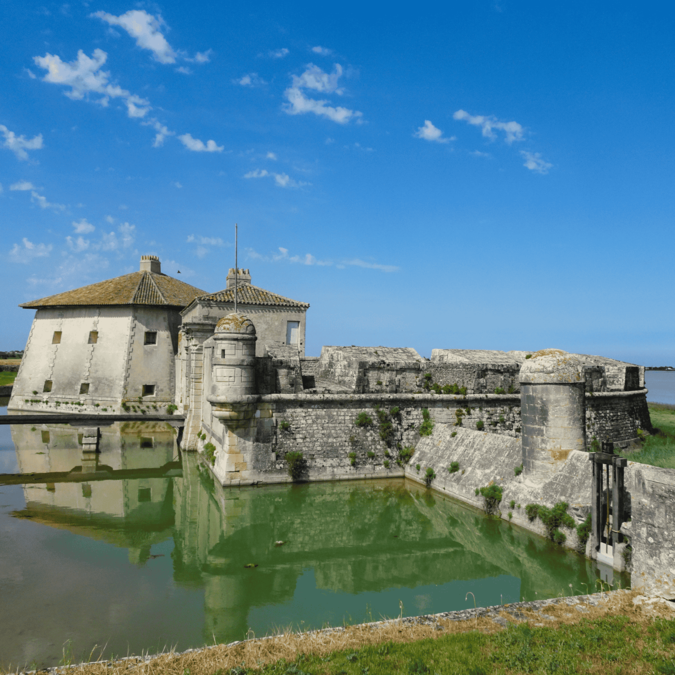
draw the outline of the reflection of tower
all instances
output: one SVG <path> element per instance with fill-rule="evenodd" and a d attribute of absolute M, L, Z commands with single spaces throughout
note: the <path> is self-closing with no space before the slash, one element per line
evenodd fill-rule
<path fill-rule="evenodd" d="M 255 380 L 255 354 L 256 330 L 250 319 L 241 314 L 232 313 L 218 321 L 214 335 L 203 345 L 210 356 L 210 386 L 206 397 L 212 408 L 212 416 L 225 427 L 222 449 L 216 456 L 215 473 L 224 482 L 244 479 L 251 468 L 249 456 L 255 433 L 254 417 L 258 398 Z"/>

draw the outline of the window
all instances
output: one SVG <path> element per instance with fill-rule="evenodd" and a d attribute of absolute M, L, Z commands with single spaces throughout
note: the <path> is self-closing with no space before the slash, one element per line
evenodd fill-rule
<path fill-rule="evenodd" d="M 138 488 L 138 503 L 148 502 L 152 501 L 151 500 L 151 488 Z"/>
<path fill-rule="evenodd" d="M 299 321 L 287 321 L 287 332 L 286 343 L 296 345 L 299 343 Z"/>
<path fill-rule="evenodd" d="M 147 345 L 153 345 L 157 344 L 157 332 L 155 331 L 146 331 L 145 333 L 144 340 L 144 344 Z"/>
<path fill-rule="evenodd" d="M 48 444 L 50 441 L 50 432 L 48 431 L 41 431 L 41 439 L 42 443 Z"/>
<path fill-rule="evenodd" d="M 80 388 L 80 392 L 79 390 L 80 395 L 88 394 L 90 385 L 89 383 L 81 383 Z"/>
<path fill-rule="evenodd" d="M 98 340 L 98 331 L 90 331 L 89 335 L 88 344 L 96 344 Z"/>
<path fill-rule="evenodd" d="M 61 343 L 62 331 L 55 331 L 53 334 L 52 344 L 59 344 Z"/>
<path fill-rule="evenodd" d="M 155 394 L 155 385 L 153 384 L 147 384 L 142 386 L 142 396 L 154 396 Z"/>
<path fill-rule="evenodd" d="M 140 447 L 143 448 L 153 448 L 154 446 L 154 441 L 153 437 L 141 437 L 140 440 Z"/>
<path fill-rule="evenodd" d="M 52 391 L 52 381 L 47 379 L 44 383 L 43 390 L 44 393 L 48 393 Z"/>

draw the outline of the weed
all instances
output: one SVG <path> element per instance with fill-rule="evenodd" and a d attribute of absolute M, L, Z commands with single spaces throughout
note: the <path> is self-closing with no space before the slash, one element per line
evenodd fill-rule
<path fill-rule="evenodd" d="M 169 404 L 166 408 L 166 413 L 170 415 L 173 415 L 176 410 L 178 409 L 177 405 L 173 404 Z"/>
<path fill-rule="evenodd" d="M 482 420 L 478 420 L 476 423 L 476 427 L 479 431 L 483 430 L 484 426 L 484 422 Z"/>
<path fill-rule="evenodd" d="M 523 464 L 519 465 L 514 468 L 514 472 L 515 476 L 519 476 L 522 473 L 523 469 Z"/>
<path fill-rule="evenodd" d="M 216 448 L 215 445 L 209 442 L 204 445 L 204 453 L 211 465 L 215 465 L 215 452 Z"/>
<path fill-rule="evenodd" d="M 399 450 L 399 460 L 397 460 L 406 464 L 410 461 L 411 458 L 414 453 L 414 448 L 411 446 L 405 446 Z"/>
<path fill-rule="evenodd" d="M 496 387 L 494 391 L 495 394 L 504 394 L 507 392 L 501 387 Z"/>
<path fill-rule="evenodd" d="M 436 474 L 433 468 L 429 467 L 427 467 L 425 473 L 425 483 L 427 487 L 430 487 L 432 481 L 436 478 Z"/>
<path fill-rule="evenodd" d="M 601 452 L 601 447 L 599 442 L 596 436 L 593 436 L 591 441 L 590 448 L 590 452 Z"/>
<path fill-rule="evenodd" d="M 509 505 L 512 510 L 514 508 L 516 503 L 515 500 L 511 500 L 509 504 Z"/>
<path fill-rule="evenodd" d="M 348 455 L 350 461 L 350 465 L 353 466 L 355 466 L 356 462 L 356 453 L 354 452 L 350 452 Z"/>
<path fill-rule="evenodd" d="M 434 424 L 431 418 L 431 416 L 427 408 L 423 408 L 422 411 L 423 421 L 419 428 L 419 432 L 421 436 L 429 436 L 433 433 Z"/>
<path fill-rule="evenodd" d="M 354 422 L 356 426 L 361 427 L 367 427 L 372 425 L 373 421 L 371 417 L 364 412 L 359 413 Z"/>
<path fill-rule="evenodd" d="M 290 428 L 290 424 L 287 420 L 282 420 L 279 424 L 279 428 L 283 431 L 288 431 Z"/>
<path fill-rule="evenodd" d="M 453 461 L 448 469 L 449 473 L 454 473 L 459 471 L 460 467 L 459 462 L 455 461 Z"/>
<path fill-rule="evenodd" d="M 388 459 L 385 459 L 383 463 L 384 467 L 388 469 L 390 467 L 390 463 Z"/>
<path fill-rule="evenodd" d="M 451 438 L 452 437 L 454 438 L 457 434 L 456 430 L 455 432 L 454 430 L 451 434 Z"/>
<path fill-rule="evenodd" d="M 503 491 L 501 487 L 495 484 L 494 484 L 479 488 L 479 492 L 484 498 L 486 514 L 490 515 L 494 514 L 498 511 L 498 506 L 501 501 L 503 495 Z"/>
<path fill-rule="evenodd" d="M 511 520 L 513 518 L 513 514 L 511 510 L 510 512 L 509 510 L 508 515 L 509 520 Z"/>
<path fill-rule="evenodd" d="M 590 513 L 589 513 L 584 521 L 578 525 L 577 525 L 576 529 L 580 545 L 583 547 L 585 547 L 591 532 L 592 526 L 592 517 Z"/>
<path fill-rule="evenodd" d="M 532 354 L 527 354 L 525 357 L 526 360 L 531 358 L 532 356 Z"/>
<path fill-rule="evenodd" d="M 302 452 L 297 452 L 294 451 L 286 453 L 285 457 L 288 467 L 288 474 L 294 482 L 299 481 L 305 471 L 307 463 Z"/>
<path fill-rule="evenodd" d="M 515 390 L 512 384 L 511 384 L 508 389 L 508 394 L 512 394 L 515 393 Z"/>
<path fill-rule="evenodd" d="M 465 412 L 461 409 L 459 408 L 455 410 L 456 421 L 453 426 L 462 426 L 463 417 Z"/>
<path fill-rule="evenodd" d="M 381 380 L 377 380 L 376 384 L 378 385 L 376 386 L 382 386 L 383 384 Z"/>
<path fill-rule="evenodd" d="M 498 419 L 499 423 L 502 423 L 502 425 L 505 421 L 505 419 L 503 415 L 500 415 Z"/>
<path fill-rule="evenodd" d="M 389 414 L 392 418 L 397 416 L 398 415 L 400 411 L 400 407 L 394 406 L 396 407 L 391 408 L 389 412 Z"/>
<path fill-rule="evenodd" d="M 535 504 L 530 504 L 526 505 L 526 513 L 530 522 L 539 517 L 546 528 L 548 536 L 551 540 L 561 545 L 567 538 L 560 529 L 560 525 L 570 529 L 575 529 L 575 520 L 567 513 L 568 503 L 564 502 L 558 502 L 550 509 L 546 506 Z"/>
<path fill-rule="evenodd" d="M 421 467 L 420 464 L 416 464 L 416 466 L 415 467 L 417 472 L 419 472 Z"/>
<path fill-rule="evenodd" d="M 372 451 L 368 451 L 367 453 L 367 457 L 371 459 L 375 457 L 375 452 Z"/>
<path fill-rule="evenodd" d="M 391 456 L 391 455 L 388 449 L 385 449 L 384 454 L 384 455 L 386 458 L 390 458 Z"/>

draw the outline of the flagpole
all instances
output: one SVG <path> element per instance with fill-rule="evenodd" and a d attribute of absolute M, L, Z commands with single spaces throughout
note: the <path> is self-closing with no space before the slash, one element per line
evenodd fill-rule
<path fill-rule="evenodd" d="M 237 313 L 238 289 L 238 224 L 235 224 L 235 282 L 234 305 L 234 312 Z"/>

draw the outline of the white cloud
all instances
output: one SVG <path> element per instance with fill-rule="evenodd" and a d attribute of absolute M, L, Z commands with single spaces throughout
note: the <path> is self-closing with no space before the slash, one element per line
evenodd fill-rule
<path fill-rule="evenodd" d="M 38 189 L 31 183 L 27 181 L 23 180 L 15 183 L 10 186 L 10 191 L 27 191 L 34 190 Z"/>
<path fill-rule="evenodd" d="M 245 179 L 270 177 L 274 179 L 276 185 L 286 188 L 293 187 L 302 187 L 312 184 L 305 182 L 296 181 L 284 173 L 269 172 L 264 169 L 257 169 L 244 174 Z"/>
<path fill-rule="evenodd" d="M 219 146 L 212 140 L 208 140 L 205 145 L 203 141 L 194 138 L 188 133 L 177 137 L 189 150 L 197 152 L 222 152 L 225 146 Z"/>
<path fill-rule="evenodd" d="M 179 189 L 182 189 L 183 187 L 183 186 L 180 182 L 176 181 L 172 183 L 173 186 Z"/>
<path fill-rule="evenodd" d="M 338 87 L 338 81 L 343 72 L 340 65 L 336 64 L 333 73 L 327 73 L 313 64 L 308 64 L 305 71 L 299 76 L 292 75 L 292 85 L 284 91 L 284 95 L 288 102 L 282 109 L 287 113 L 293 115 L 303 114 L 311 112 L 319 116 L 323 116 L 340 124 L 345 124 L 354 119 L 360 118 L 363 113 L 340 106 L 336 107 L 328 105 L 328 101 L 308 98 L 304 93 L 306 89 L 327 93 L 342 95 L 345 91 Z"/>
<path fill-rule="evenodd" d="M 71 236 L 67 236 L 66 240 L 69 247 L 73 252 L 81 252 L 88 249 L 90 245 L 90 242 L 81 236 L 74 240 Z"/>
<path fill-rule="evenodd" d="M 176 68 L 176 72 L 177 72 L 188 75 L 192 74 L 192 70 L 188 67 L 184 66 L 179 66 L 181 67 Z"/>
<path fill-rule="evenodd" d="M 525 158 L 524 166 L 530 170 L 542 174 L 547 174 L 553 165 L 542 158 L 540 153 L 532 153 L 525 151 L 521 151 L 521 155 Z"/>
<path fill-rule="evenodd" d="M 135 229 L 135 225 L 132 225 L 127 222 L 120 224 L 118 229 L 121 235 L 122 239 L 122 246 L 126 248 L 132 245 L 134 241 Z"/>
<path fill-rule="evenodd" d="M 196 52 L 194 59 L 185 59 L 201 64 L 210 62 L 211 56 L 213 50 L 210 49 L 205 52 Z"/>
<path fill-rule="evenodd" d="M 268 52 L 268 56 L 272 58 L 277 59 L 283 58 L 286 56 L 290 53 L 288 49 L 286 48 L 282 48 L 277 50 L 272 50 Z"/>
<path fill-rule="evenodd" d="M 347 260 L 343 260 L 337 263 L 330 260 L 320 260 L 311 254 L 299 255 L 289 255 L 288 249 L 279 246 L 278 252 L 270 255 L 264 255 L 257 252 L 251 248 L 246 249 L 246 254 L 250 258 L 267 262 L 277 262 L 282 261 L 310 266 L 333 266 L 338 269 L 344 269 L 349 266 L 354 266 L 386 272 L 394 272 L 399 271 L 398 267 L 391 265 L 384 265 L 376 263 L 367 262 L 357 258 Z"/>
<path fill-rule="evenodd" d="M 137 45 L 143 49 L 151 51 L 156 61 L 165 64 L 175 63 L 177 55 L 162 33 L 162 28 L 165 24 L 161 17 L 152 15 L 142 10 L 130 10 L 118 17 L 102 11 L 95 12 L 91 15 L 104 21 L 111 25 L 120 27 L 127 31 L 130 36 L 136 39 Z"/>
<path fill-rule="evenodd" d="M 174 135 L 174 132 L 169 131 L 167 127 L 161 124 L 155 120 L 151 120 L 150 123 L 153 127 L 157 133 L 153 142 L 153 147 L 161 147 L 163 144 L 166 137 Z"/>
<path fill-rule="evenodd" d="M 496 138 L 495 129 L 505 132 L 505 141 L 508 145 L 515 141 L 519 141 L 523 140 L 524 132 L 524 128 L 518 123 L 514 121 L 506 122 L 499 121 L 496 117 L 492 116 L 471 115 L 467 112 L 460 109 L 453 114 L 453 118 L 456 120 L 466 121 L 468 124 L 481 127 L 483 136 L 492 139 Z"/>
<path fill-rule="evenodd" d="M 23 246 L 15 243 L 9 255 L 14 262 L 25 264 L 30 262 L 34 259 L 40 257 L 48 257 L 53 247 L 51 244 L 47 245 L 43 244 L 35 244 L 24 237 L 22 240 Z"/>
<path fill-rule="evenodd" d="M 41 195 L 35 191 L 31 191 L 31 201 L 38 204 L 42 209 L 52 209 L 56 211 L 62 211 L 66 210 L 66 206 L 62 204 L 48 202 L 45 196 Z"/>
<path fill-rule="evenodd" d="M 115 251 L 124 248 L 128 248 L 134 243 L 135 226 L 126 222 L 119 225 L 117 232 L 113 231 L 106 233 L 102 233 L 101 241 L 93 245 L 92 248 L 105 251 Z"/>
<path fill-rule="evenodd" d="M 14 152 L 16 156 L 19 160 L 24 160 L 28 159 L 28 155 L 27 150 L 34 150 L 43 148 L 43 140 L 42 133 L 30 139 L 26 139 L 23 135 L 18 136 L 4 125 L 0 125 L 0 132 L 4 137 L 3 147 L 7 148 Z"/>
<path fill-rule="evenodd" d="M 434 142 L 446 143 L 452 140 L 457 140 L 454 136 L 450 138 L 443 137 L 443 132 L 433 125 L 431 121 L 425 119 L 424 125 L 418 128 L 414 135 L 414 137 Z"/>
<path fill-rule="evenodd" d="M 111 215 L 107 215 L 105 219 L 109 224 L 114 224 L 115 222 L 115 217 L 114 219 Z"/>
<path fill-rule="evenodd" d="M 94 231 L 95 227 L 84 218 L 82 218 L 79 222 L 75 221 L 72 222 L 72 227 L 73 225 L 76 234 L 88 234 Z"/>
<path fill-rule="evenodd" d="M 253 73 L 244 74 L 241 78 L 233 80 L 233 83 L 241 86 L 248 87 L 257 87 L 262 86 L 268 83 L 261 78 L 260 78 L 257 73 Z"/>
<path fill-rule="evenodd" d="M 186 242 L 190 243 L 199 244 L 195 250 L 195 255 L 200 258 L 202 258 L 209 253 L 209 247 L 216 247 L 231 246 L 230 242 L 225 242 L 219 237 L 208 237 L 197 235 L 189 235 Z"/>
<path fill-rule="evenodd" d="M 311 48 L 311 51 L 317 54 L 324 56 L 328 56 L 332 54 L 332 50 L 330 49 L 319 46 L 315 46 Z"/>
<path fill-rule="evenodd" d="M 106 108 L 111 98 L 120 98 L 126 103 L 129 117 L 142 117 L 151 109 L 149 101 L 132 94 L 118 85 L 109 83 L 110 73 L 101 70 L 107 59 L 107 53 L 99 49 L 95 49 L 91 58 L 79 49 L 77 60 L 70 62 L 63 62 L 58 56 L 47 53 L 44 57 L 34 57 L 35 64 L 47 71 L 43 81 L 71 88 L 65 94 L 73 100 L 80 100 L 88 98 L 90 94 L 97 94 L 101 96 L 94 101 Z"/>
<path fill-rule="evenodd" d="M 277 155 L 273 152 L 269 152 L 266 154 L 266 158 L 271 160 L 275 161 L 278 159 Z"/>
<path fill-rule="evenodd" d="M 109 266 L 109 261 L 104 257 L 96 253 L 89 252 L 76 254 L 71 252 L 65 254 L 60 264 L 51 278 L 40 278 L 32 275 L 27 281 L 32 286 L 46 286 L 55 289 L 63 289 L 74 288 L 93 281 L 91 277 L 92 271 L 98 274 Z"/>

